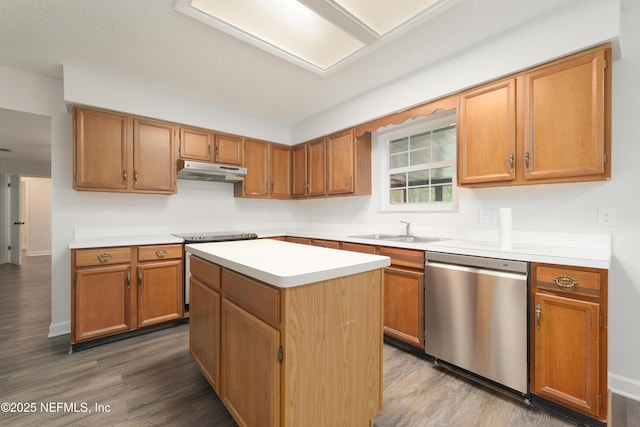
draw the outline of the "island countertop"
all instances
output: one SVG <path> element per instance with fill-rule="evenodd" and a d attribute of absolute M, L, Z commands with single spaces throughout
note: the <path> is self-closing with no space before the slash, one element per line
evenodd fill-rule
<path fill-rule="evenodd" d="M 388 257 L 299 244 L 268 239 L 239 241 L 187 244 L 185 248 L 187 252 L 219 265 L 264 282 L 282 288 L 298 286 L 355 274 L 389 266 L 391 261 Z"/>

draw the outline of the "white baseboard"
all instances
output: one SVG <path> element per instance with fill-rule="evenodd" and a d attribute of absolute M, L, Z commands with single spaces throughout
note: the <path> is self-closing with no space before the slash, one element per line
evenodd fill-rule
<path fill-rule="evenodd" d="M 608 375 L 608 388 L 614 393 L 640 402 L 640 381 L 614 374 L 610 373 Z"/>
<path fill-rule="evenodd" d="M 48 338 L 50 338 L 70 333 L 70 321 L 63 321 L 65 322 L 53 323 L 50 324 Z"/>
<path fill-rule="evenodd" d="M 27 251 L 27 256 L 50 256 L 51 254 L 51 250 L 46 250 L 48 251 L 35 251 L 31 252 Z"/>

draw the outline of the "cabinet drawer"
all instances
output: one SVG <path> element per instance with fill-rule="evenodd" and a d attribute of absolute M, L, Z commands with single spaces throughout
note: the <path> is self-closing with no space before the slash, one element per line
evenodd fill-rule
<path fill-rule="evenodd" d="M 311 245 L 316 246 L 328 248 L 339 249 L 340 247 L 340 242 L 335 241 L 325 240 L 314 239 L 311 241 Z"/>
<path fill-rule="evenodd" d="M 372 254 L 376 254 L 376 246 L 372 245 L 361 244 L 346 242 L 342 242 L 341 245 L 343 250 L 358 252 Z"/>
<path fill-rule="evenodd" d="M 602 284 L 601 270 L 593 269 L 553 265 L 533 264 L 532 275 L 533 285 L 539 289 L 544 290 L 551 290 L 555 292 L 562 292 L 570 294 L 575 294 L 594 297 L 599 297 Z"/>
<path fill-rule="evenodd" d="M 131 261 L 131 248 L 127 247 L 112 247 L 108 248 L 91 249 L 81 250 L 75 250 L 75 266 L 80 267 L 100 265 L 106 265 L 128 263 Z"/>
<path fill-rule="evenodd" d="M 379 254 L 383 256 L 387 256 L 391 258 L 391 264 L 396 265 L 420 269 L 424 269 L 424 251 L 387 247 L 380 247 Z"/>
<path fill-rule="evenodd" d="M 221 279 L 221 267 L 217 265 L 204 260 L 195 256 L 190 256 L 190 271 L 193 276 L 196 277 L 205 284 L 214 289 L 220 289 L 221 285 L 220 281 Z"/>
<path fill-rule="evenodd" d="M 277 289 L 245 276 L 230 270 L 222 268 L 222 289 L 225 297 L 241 306 L 252 314 L 273 325 L 279 328 L 280 318 L 280 291 Z"/>
<path fill-rule="evenodd" d="M 182 258 L 183 250 L 181 244 L 176 244 L 174 245 L 165 245 L 143 246 L 139 247 L 138 252 L 138 261 L 152 261 L 166 259 L 177 259 Z"/>

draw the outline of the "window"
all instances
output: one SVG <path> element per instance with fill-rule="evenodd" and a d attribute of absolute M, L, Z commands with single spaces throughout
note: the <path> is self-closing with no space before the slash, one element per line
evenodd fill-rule
<path fill-rule="evenodd" d="M 378 145 L 382 159 L 382 211 L 418 211 L 451 210 L 457 209 L 456 187 L 455 175 L 456 139 L 455 112 L 444 112 L 403 125 L 399 125 L 388 131 L 378 133 Z"/>

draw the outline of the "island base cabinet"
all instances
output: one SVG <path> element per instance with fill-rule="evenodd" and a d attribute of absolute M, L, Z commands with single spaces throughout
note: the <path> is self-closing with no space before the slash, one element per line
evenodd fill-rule
<path fill-rule="evenodd" d="M 192 276 L 190 280 L 190 325 L 189 332 L 190 354 L 216 393 L 220 395 L 220 312 L 221 296 L 218 292 Z"/>
<path fill-rule="evenodd" d="M 226 407 L 240 426 L 256 426 L 275 427 L 280 425 L 279 409 L 280 375 L 280 363 L 278 359 L 280 343 L 280 332 L 236 305 L 225 299 L 222 303 L 222 392 L 221 397 Z"/>

